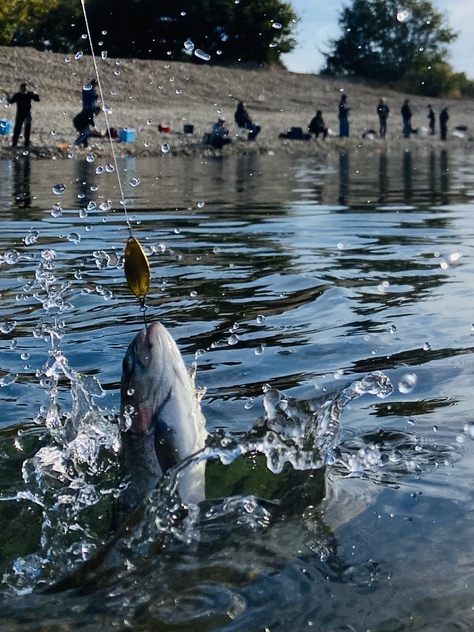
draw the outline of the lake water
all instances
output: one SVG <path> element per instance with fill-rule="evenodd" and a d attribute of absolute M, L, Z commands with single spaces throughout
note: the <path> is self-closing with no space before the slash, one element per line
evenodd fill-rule
<path fill-rule="evenodd" d="M 264 414 L 263 392 L 267 385 L 297 400 L 288 404 L 303 416 L 369 373 L 384 372 L 394 391 L 382 399 L 369 394 L 347 403 L 341 415 L 342 435 L 325 467 L 308 472 L 272 474 L 254 454 L 251 468 L 209 465 L 209 481 L 216 494 L 200 512 L 182 519 L 163 491 L 97 558 L 81 575 L 81 563 L 115 531 L 110 513 L 118 483 L 116 444 L 111 440 L 93 473 L 65 460 L 64 471 L 53 462 L 34 470 L 34 454 L 55 444 L 44 428 L 50 402 L 57 403 L 65 419 L 77 414 L 77 383 L 83 386 L 81 420 L 89 408 L 113 434 L 120 404 L 121 360 L 130 341 L 143 324 L 143 315 L 125 282 L 122 257 L 128 234 L 115 174 L 101 160 L 34 161 L 27 158 L 0 162 L 0 343 L 0 505 L 2 586 L 0 628 L 7 630 L 122 630 L 299 632 L 304 630 L 376 632 L 472 630 L 474 626 L 472 465 L 474 364 L 473 357 L 474 154 L 457 153 L 366 152 L 327 158 L 290 158 L 273 155 L 214 158 L 118 159 L 132 230 L 148 254 L 152 276 L 146 318 L 163 322 L 176 339 L 187 365 L 197 364 L 196 384 L 208 389 L 201 404 L 209 431 L 239 438 Z M 61 351 L 72 369 L 51 377 L 52 350 Z M 72 579 L 48 594 L 42 591 L 72 571 Z M 91 500 L 77 507 L 79 491 L 85 495 L 85 480 Z M 266 496 L 258 486 L 264 478 L 275 492 Z M 56 449 L 63 455 L 70 447 L 56 437 Z"/>

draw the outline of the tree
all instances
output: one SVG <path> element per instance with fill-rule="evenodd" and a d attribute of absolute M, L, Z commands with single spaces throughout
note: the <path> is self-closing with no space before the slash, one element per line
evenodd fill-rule
<path fill-rule="evenodd" d="M 181 60 L 188 59 L 200 60 L 190 51 L 186 52 L 185 42 L 192 42 L 194 50 L 199 49 L 211 56 L 210 62 L 249 61 L 261 63 L 279 63 L 281 54 L 291 51 L 297 43 L 291 35 L 296 26 L 297 17 L 290 4 L 279 0 L 158 0 L 87 0 L 86 7 L 94 45 L 103 40 L 109 56 Z M 47 39 L 51 47 L 56 52 L 67 52 L 80 49 L 87 51 L 87 44 L 82 38 L 85 28 L 79 0 L 47 0 L 57 3 L 39 25 L 30 32 L 29 41 L 20 43 L 39 46 Z M 11 2 L 25 0 L 5 0 Z"/>
<path fill-rule="evenodd" d="M 423 75 L 429 72 L 429 67 L 436 67 L 443 63 L 448 55 L 448 45 L 457 38 L 457 34 L 447 26 L 445 15 L 435 10 L 431 2 L 427 0 L 407 0 L 401 10 L 399 0 L 353 0 L 352 5 L 343 8 L 339 21 L 343 34 L 339 39 L 330 41 L 331 51 L 326 55 L 326 65 L 322 74 L 338 76 L 355 76 L 388 82 L 402 80 L 408 75 L 418 77 L 421 84 Z"/>
<path fill-rule="evenodd" d="M 34 29 L 38 27 L 49 13 L 58 5 L 61 0 L 2 0 L 0 4 L 0 45 L 9 45 L 16 42 L 16 38 L 20 38 L 25 34 L 31 33 Z"/>

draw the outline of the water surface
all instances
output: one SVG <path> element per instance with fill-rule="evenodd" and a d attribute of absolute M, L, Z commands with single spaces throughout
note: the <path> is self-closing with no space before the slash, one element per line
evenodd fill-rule
<path fill-rule="evenodd" d="M 149 256 L 153 276 L 146 317 L 161 320 L 172 332 L 188 365 L 197 361 L 197 383 L 207 389 L 202 405 L 209 429 L 243 434 L 263 413 L 263 388 L 267 384 L 301 400 L 319 401 L 372 371 L 384 371 L 395 391 L 383 401 L 367 395 L 351 403 L 342 414 L 342 455 L 377 444 L 400 463 L 388 475 L 362 468 L 358 473 L 336 465 L 320 470 L 301 498 L 291 475 L 285 485 L 294 486 L 295 507 L 267 520 L 260 507 L 248 509 L 252 525 L 243 525 L 242 510 L 202 522 L 198 546 L 178 538 L 154 556 L 151 552 L 112 582 L 102 570 L 81 594 L 73 590 L 52 595 L 14 596 L 11 562 L 38 549 L 38 513 L 24 501 L 32 525 L 18 531 L 18 502 L 0 502 L 0 517 L 8 543 L 2 558 L 4 577 L 4 625 L 20 630 L 38 630 L 38 612 L 47 629 L 98 629 L 99 622 L 122 629 L 205 630 L 469 630 L 474 623 L 472 592 L 472 457 L 473 241 L 474 159 L 469 155 L 448 153 L 374 153 L 319 159 L 293 159 L 272 155 L 206 159 L 119 159 L 119 170 L 133 229 Z M 103 163 L 74 160 L 43 162 L 24 159 L 0 162 L 0 205 L 2 216 L 0 285 L 2 438 L 1 493 L 4 499 L 22 487 L 21 462 L 30 454 L 21 437 L 39 434 L 32 422 L 50 402 L 50 384 L 39 375 L 52 343 L 38 328 L 52 324 L 35 278 L 42 251 L 55 250 L 54 273 L 67 303 L 55 320 L 63 336 L 60 345 L 73 370 L 97 378 L 106 394 L 96 402 L 109 419 L 117 417 L 122 356 L 144 318 L 125 283 L 121 258 L 128 233 L 115 175 Z M 71 406 L 70 384 L 61 380 L 58 399 L 65 411 Z M 58 183 L 66 186 L 61 196 L 52 191 Z M 111 211 L 98 209 L 110 199 Z"/>

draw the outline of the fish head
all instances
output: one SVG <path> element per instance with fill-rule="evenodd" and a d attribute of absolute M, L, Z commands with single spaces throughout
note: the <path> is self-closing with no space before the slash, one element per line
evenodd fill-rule
<path fill-rule="evenodd" d="M 129 427 L 130 432 L 151 432 L 153 418 L 156 412 L 164 403 L 168 395 L 174 366 L 178 365 L 178 373 L 182 362 L 182 358 L 171 336 L 166 329 L 160 322 L 156 321 L 139 331 L 129 346 L 122 363 L 121 395 L 121 412 L 122 422 L 127 415 L 127 423 L 123 424 Z"/>

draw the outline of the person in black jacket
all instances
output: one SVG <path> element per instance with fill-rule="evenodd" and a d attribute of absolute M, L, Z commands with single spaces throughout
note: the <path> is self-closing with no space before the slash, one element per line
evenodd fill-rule
<path fill-rule="evenodd" d="M 328 129 L 326 126 L 322 116 L 322 111 L 318 110 L 308 126 L 308 130 L 310 133 L 315 135 L 316 139 L 318 139 L 321 133 L 324 140 L 328 134 Z"/>
<path fill-rule="evenodd" d="M 411 109 L 409 103 L 410 103 L 409 99 L 406 99 L 401 109 L 401 113 L 403 121 L 403 134 L 405 138 L 410 138 L 412 131 L 411 122 L 412 114 Z"/>
<path fill-rule="evenodd" d="M 12 141 L 12 147 L 16 147 L 23 126 L 24 124 L 24 146 L 29 148 L 30 142 L 31 124 L 32 120 L 31 111 L 31 101 L 40 102 L 40 97 L 35 93 L 27 89 L 27 84 L 23 82 L 20 86 L 20 91 L 16 93 L 12 96 L 7 98 L 8 103 L 12 104 L 16 103 L 17 108 Z"/>
<path fill-rule="evenodd" d="M 434 135 L 435 133 L 435 113 L 431 105 L 430 104 L 426 107 L 428 107 L 428 117 L 429 121 L 430 135 Z"/>
<path fill-rule="evenodd" d="M 444 141 L 446 140 L 447 130 L 447 123 L 449 119 L 448 109 L 446 106 L 440 113 L 439 117 L 440 129 L 440 139 Z"/>
<path fill-rule="evenodd" d="M 255 139 L 261 130 L 260 126 L 253 123 L 253 122 L 245 107 L 245 102 L 238 102 L 237 108 L 235 112 L 234 117 L 235 122 L 239 128 L 249 129 L 248 140 L 255 140 Z"/>
<path fill-rule="evenodd" d="M 94 110 L 83 110 L 73 118 L 73 124 L 75 128 L 79 133 L 78 138 L 73 142 L 74 146 L 78 146 L 83 145 L 85 149 L 88 147 L 88 139 L 92 136 L 100 136 L 95 127 L 94 116 L 100 114 L 100 108 L 96 106 Z"/>

